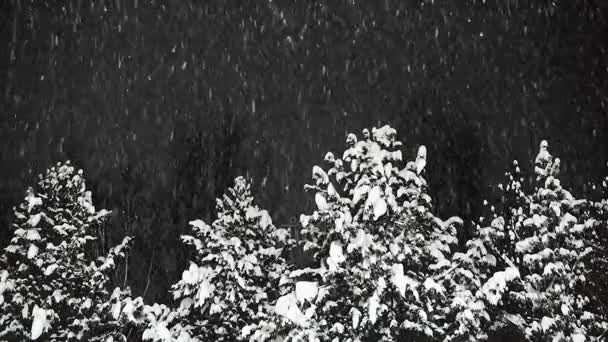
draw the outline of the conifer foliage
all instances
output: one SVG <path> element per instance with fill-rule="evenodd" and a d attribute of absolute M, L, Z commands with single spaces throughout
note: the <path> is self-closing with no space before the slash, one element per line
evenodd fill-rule
<path fill-rule="evenodd" d="M 182 241 L 193 249 L 194 257 L 188 269 L 184 271 L 181 280 L 173 286 L 172 293 L 180 307 L 165 315 L 143 334 L 146 339 L 162 341 L 226 341 L 265 340 L 276 334 L 277 327 L 267 318 L 273 313 L 273 308 L 270 304 L 276 300 L 278 284 L 286 266 L 285 261 L 282 256 L 282 247 L 286 241 L 287 231 L 275 228 L 267 211 L 259 209 L 253 202 L 249 183 L 243 177 L 237 177 L 234 184 L 217 202 L 218 217 L 210 226 L 200 220 L 191 221 L 192 234 L 182 236 Z"/>
<path fill-rule="evenodd" d="M 36 189 L 28 189 L 24 201 L 15 209 L 14 236 L 0 258 L 0 340 L 18 341 L 33 340 L 58 341 L 117 341 L 124 340 L 119 314 L 113 315 L 111 311 L 112 301 L 122 300 L 126 293 L 117 288 L 110 296 L 110 275 L 114 272 L 117 262 L 127 250 L 131 238 L 126 238 L 102 257 L 95 257 L 101 253 L 101 244 L 94 244 L 98 230 L 102 228 L 110 212 L 106 210 L 96 210 L 92 202 L 91 192 L 87 191 L 82 170 L 77 170 L 67 161 L 49 169 L 41 176 Z"/>
<path fill-rule="evenodd" d="M 529 192 L 524 187 L 518 164 L 514 162 L 514 171 L 507 173 L 507 182 L 500 186 L 502 201 L 492 208 L 489 226 L 478 229 L 478 237 L 468 242 L 469 249 L 466 255 L 459 255 L 460 259 L 472 265 L 477 277 L 483 282 L 480 294 L 497 319 L 492 329 L 517 328 L 526 341 L 601 341 L 608 327 L 606 312 L 598 300 L 588 289 L 591 264 L 603 257 L 594 251 L 600 248 L 598 236 L 605 235 L 607 227 L 594 208 L 601 208 L 602 204 L 583 199 L 578 199 L 562 187 L 559 177 L 559 158 L 554 159 L 548 150 L 548 141 L 542 141 L 535 162 L 535 188 Z"/>
<path fill-rule="evenodd" d="M 459 265 L 453 266 L 451 259 L 456 242 L 456 226 L 462 224 L 461 218 L 453 217 L 444 221 L 432 214 L 432 201 L 427 192 L 427 183 L 424 177 L 427 160 L 426 146 L 420 146 L 415 160 L 404 163 L 395 130 L 388 126 L 363 131 L 363 140 L 350 133 L 347 138 L 347 148 L 340 159 L 328 152 L 324 160 L 330 165 L 327 172 L 319 166 L 312 167 L 313 184 L 306 187 L 314 193 L 317 209 L 310 215 L 301 215 L 301 221 L 305 238 L 304 248 L 312 253 L 319 264 L 319 268 L 292 272 L 290 276 L 282 282 L 286 287 L 284 294 L 277 303 L 277 312 L 294 325 L 288 337 L 293 340 L 316 339 L 323 341 L 388 341 L 418 338 L 433 340 L 452 340 L 466 336 L 476 336 L 480 315 L 473 315 L 477 311 L 483 311 L 483 304 L 478 302 L 470 292 L 466 292 L 454 276 Z"/>
<path fill-rule="evenodd" d="M 426 177 L 428 150 L 421 145 L 412 161 L 404 161 L 395 129 L 386 126 L 363 131 L 361 140 L 354 134 L 347 135 L 345 151 L 339 157 L 330 152 L 324 156 L 327 167 L 313 166 L 311 184 L 305 186 L 313 195 L 317 210 L 300 216 L 302 241 L 290 238 L 287 231 L 274 226 L 268 212 L 255 205 L 248 180 L 240 176 L 217 202 L 217 217 L 210 226 L 201 220 L 190 221 L 191 233 L 181 239 L 192 251 L 191 262 L 171 291 L 177 304 L 172 308 L 159 304 L 145 305 L 141 297 L 131 299 L 128 290 L 115 289 L 110 293 L 110 279 L 118 261 L 128 249 L 130 237 L 106 253 L 102 241 L 96 238 L 110 212 L 94 208 L 82 174 L 68 162 L 47 170 L 35 189 L 28 189 L 24 201 L 15 209 L 14 236 L 0 257 L 0 340 L 91 341 L 126 341 L 128 336 L 162 342 L 227 341 L 482 341 L 495 333 L 511 329 L 525 342 L 580 342 L 603 341 L 608 337 L 608 311 L 601 297 L 608 262 L 606 248 L 608 241 L 608 178 L 603 181 L 599 198 L 578 199 L 562 186 L 559 178 L 560 160 L 550 155 L 548 142 L 543 140 L 534 164 L 533 186 L 527 186 L 517 161 L 499 188 L 500 201 L 484 204 L 488 212 L 481 218 L 472 238 L 459 246 L 456 231 L 464 222 L 456 216 L 444 221 L 434 214 Z M 285 257 L 295 248 L 303 248 L 317 264 L 300 270 Z"/>

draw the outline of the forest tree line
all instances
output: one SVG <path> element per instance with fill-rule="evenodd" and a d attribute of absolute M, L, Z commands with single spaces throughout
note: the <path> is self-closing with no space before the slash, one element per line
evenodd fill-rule
<path fill-rule="evenodd" d="M 117 277 L 116 285 L 131 285 L 135 294 L 143 294 L 152 264 L 146 302 L 169 302 L 169 284 L 177 280 L 190 255 L 176 244 L 193 217 L 212 220 L 216 200 L 238 175 L 250 176 L 256 197 L 278 225 L 288 223 L 304 209 L 313 209 L 314 201 L 303 193 L 311 165 L 328 149 L 336 150 L 343 145 L 345 132 L 388 123 L 395 127 L 415 154 L 415 144 L 425 144 L 432 158 L 428 177 L 437 215 L 460 215 L 467 223 L 460 234 L 470 238 L 472 224 L 482 214 L 480 200 L 497 196 L 490 185 L 498 183 L 512 159 L 534 160 L 539 140 L 551 137 L 551 148 L 567 162 L 562 165 L 563 182 L 581 197 L 592 191 L 588 182 L 602 178 L 608 138 L 606 52 L 607 11 L 604 1 L 378 1 L 254 2 L 246 4 L 236 1 L 61 1 L 11 0 L 0 3 L 0 137 L 0 246 L 5 247 L 12 235 L 13 207 L 21 201 L 23 190 L 37 181 L 37 174 L 58 160 L 69 160 L 86 171 L 89 186 L 102 207 L 111 211 L 106 245 L 116 245 L 127 235 L 135 237 L 128 261 L 128 273 Z"/>

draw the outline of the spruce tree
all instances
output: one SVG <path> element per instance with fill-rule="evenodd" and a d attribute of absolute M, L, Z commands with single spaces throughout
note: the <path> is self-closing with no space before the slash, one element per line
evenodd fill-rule
<path fill-rule="evenodd" d="M 125 340 L 119 314 L 113 315 L 111 311 L 112 301 L 122 300 L 128 292 L 116 289 L 110 295 L 112 275 L 120 258 L 124 256 L 131 239 L 127 238 L 104 254 L 96 237 L 111 213 L 105 209 L 97 210 L 93 204 L 91 192 L 87 190 L 82 170 L 76 171 L 69 161 L 64 164 L 59 163 L 41 175 L 36 189 L 28 189 L 24 200 L 14 211 L 13 236 L 0 259 L 0 340 L 91 341 L 113 341 Z"/>
<path fill-rule="evenodd" d="M 287 239 L 287 232 L 274 226 L 268 212 L 255 205 L 251 194 L 249 182 L 241 177 L 237 177 L 234 184 L 217 202 L 217 218 L 210 226 L 198 219 L 191 222 L 192 234 L 182 236 L 183 242 L 192 248 L 194 255 L 189 267 L 183 272 L 181 280 L 172 287 L 172 293 L 179 306 L 170 313 L 162 315 L 161 319 L 144 333 L 145 339 L 164 341 L 176 340 L 181 341 L 230 341 L 265 340 L 276 334 L 277 326 L 268 318 L 272 313 L 273 308 L 272 304 L 278 296 L 278 285 L 286 266 L 282 253 L 284 244 Z"/>
<path fill-rule="evenodd" d="M 535 176 L 534 189 L 526 191 L 516 162 L 515 172 L 509 173 L 506 184 L 500 187 L 502 200 L 490 218 L 490 225 L 479 229 L 478 236 L 468 243 L 469 249 L 466 259 L 476 266 L 477 275 L 483 282 L 479 295 L 496 318 L 493 329 L 503 329 L 510 326 L 518 329 L 526 341 L 569 341 L 576 342 L 600 340 L 608 327 L 605 311 L 597 297 L 588 291 L 591 266 L 600 255 L 596 253 L 600 236 L 605 235 L 606 226 L 599 215 L 602 205 L 585 199 L 578 199 L 562 187 L 559 177 L 560 160 L 549 153 L 547 141 L 542 141 L 535 162 Z"/>

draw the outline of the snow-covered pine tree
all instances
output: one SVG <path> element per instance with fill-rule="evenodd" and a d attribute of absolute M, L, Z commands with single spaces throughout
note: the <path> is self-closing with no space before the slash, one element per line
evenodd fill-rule
<path fill-rule="evenodd" d="M 598 229 L 606 229 L 593 214 L 592 203 L 583 199 L 577 199 L 561 186 L 559 179 L 559 159 L 554 159 L 548 151 L 548 142 L 542 141 L 540 151 L 535 161 L 536 187 L 530 194 L 525 194 L 517 165 L 515 172 L 508 174 L 508 182 L 499 188 L 503 193 L 501 204 L 493 215 L 489 226 L 479 229 L 478 237 L 468 242 L 468 252 L 457 257 L 473 265 L 473 270 L 483 283 L 478 295 L 482 298 L 497 323 L 493 328 L 498 329 L 508 325 L 517 327 L 527 341 L 568 341 L 577 342 L 601 340 L 599 336 L 608 328 L 606 317 L 595 297 L 587 290 L 589 272 L 596 246 Z"/>
<path fill-rule="evenodd" d="M 596 296 L 601 307 L 598 309 L 602 310 L 604 317 L 608 317 L 608 289 L 606 286 L 608 279 L 608 176 L 606 176 L 599 187 L 599 198 L 592 199 L 591 215 L 599 221 L 599 227 L 595 232 L 596 234 L 592 237 L 594 245 L 593 255 L 590 257 L 594 260 L 591 265 L 592 269 L 589 279 L 590 285 L 587 292 Z M 608 330 L 603 333 L 608 339 Z M 598 186 L 594 188 L 598 191 Z"/>
<path fill-rule="evenodd" d="M 165 315 L 143 334 L 145 339 L 161 341 L 229 341 L 266 340 L 275 335 L 277 327 L 268 316 L 272 314 L 272 305 L 278 296 L 278 285 L 286 267 L 286 263 L 282 256 L 282 247 L 286 240 L 288 232 L 273 225 L 269 213 L 255 205 L 250 190 L 250 185 L 243 177 L 237 177 L 234 184 L 217 202 L 218 217 L 210 226 L 199 220 L 191 221 L 192 235 L 183 235 L 182 240 L 194 249 L 194 258 L 188 269 L 184 271 L 181 280 L 172 287 L 173 297 L 179 304 L 172 314 Z"/>
<path fill-rule="evenodd" d="M 316 209 L 312 215 L 301 215 L 305 248 L 318 262 L 318 268 L 295 271 L 281 282 L 288 288 L 277 302 L 276 312 L 294 326 L 287 339 L 297 341 L 307 339 L 325 341 L 386 341 L 423 339 L 440 341 L 467 338 L 476 334 L 483 305 L 454 280 L 455 269 L 461 266 L 451 263 L 452 250 L 456 242 L 456 225 L 463 224 L 459 218 L 453 217 L 444 222 L 432 214 L 431 199 L 426 190 L 427 184 L 423 176 L 426 165 L 427 150 L 422 145 L 415 160 L 403 165 L 399 142 L 393 128 L 386 126 L 363 131 L 363 140 L 359 141 L 354 134 L 348 134 L 346 150 L 340 159 L 329 153 L 325 156 L 329 171 L 314 165 L 312 172 L 314 183 L 306 188 L 315 193 Z"/>
<path fill-rule="evenodd" d="M 96 232 L 102 227 L 110 212 L 96 209 L 92 203 L 91 192 L 86 190 L 82 169 L 77 171 L 69 162 L 47 169 L 45 176 L 40 175 L 37 189 L 28 188 L 24 202 L 14 209 L 14 235 L 0 259 L 0 340 L 18 341 L 33 340 L 58 341 L 124 341 L 119 314 L 113 315 L 111 311 L 112 300 L 121 300 L 128 291 L 114 290 L 112 297 L 108 292 L 111 284 L 110 279 L 119 258 L 123 257 L 131 238 L 126 238 L 103 257 L 94 257 L 100 251 L 93 251 Z"/>
<path fill-rule="evenodd" d="M 498 329 L 505 331 L 507 325 L 512 322 L 513 316 L 498 308 L 498 303 L 509 285 L 520 277 L 519 271 L 514 262 L 516 256 L 514 247 L 518 237 L 515 227 L 520 215 L 525 208 L 529 207 L 529 202 L 521 186 L 523 181 L 518 163 L 514 161 L 512 170 L 505 173 L 505 183 L 498 186 L 501 193 L 499 202 L 492 205 L 484 201 L 485 216 L 481 218 L 473 237 L 466 242 L 466 251 L 453 254 L 453 264 L 460 266 L 454 271 L 459 283 L 464 283 L 467 293 L 475 297 L 478 307 L 483 305 L 486 317 L 477 328 L 479 340 L 484 340 L 493 332 Z"/>

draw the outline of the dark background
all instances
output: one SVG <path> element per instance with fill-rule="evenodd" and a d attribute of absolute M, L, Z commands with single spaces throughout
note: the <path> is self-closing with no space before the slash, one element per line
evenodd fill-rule
<path fill-rule="evenodd" d="M 479 216 L 482 199 L 491 196 L 490 185 L 500 181 L 512 158 L 521 160 L 523 172 L 529 172 L 541 138 L 549 138 L 551 152 L 562 159 L 563 182 L 577 194 L 588 192 L 588 182 L 598 182 L 605 173 L 608 156 L 608 3 L 602 0 L 538 1 L 519 0 L 455 1 L 155 1 L 151 0 L 59 1 L 5 0 L 0 2 L 0 244 L 4 247 L 10 235 L 11 207 L 22 201 L 26 187 L 35 183 L 36 175 L 56 161 L 69 159 L 84 170 L 97 207 L 115 211 L 107 229 L 113 245 L 125 233 L 136 236 L 126 281 L 136 295 L 144 294 L 149 269 L 151 282 L 145 293 L 146 302 L 169 302 L 168 289 L 186 267 L 188 256 L 178 239 L 191 219 L 202 218 L 210 222 L 214 216 L 214 199 L 239 175 L 250 176 L 259 205 L 270 210 L 276 225 L 290 223 L 293 218 L 312 210 L 312 198 L 302 190 L 315 163 L 321 164 L 326 151 L 342 152 L 347 132 L 384 124 L 395 126 L 404 145 L 404 155 L 412 159 L 419 144 L 426 144 L 429 151 L 428 178 L 437 212 L 442 216 L 459 215 L 470 221 Z"/>

